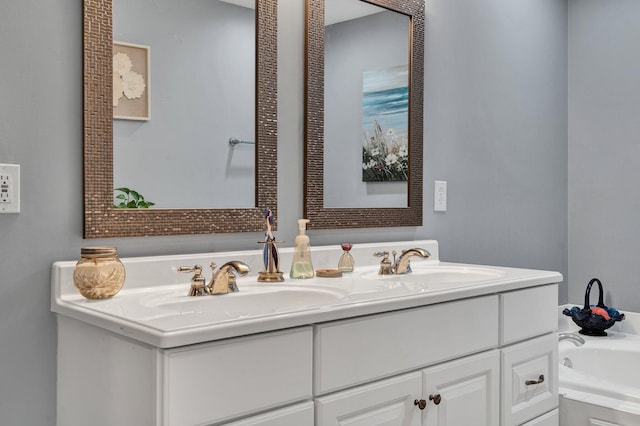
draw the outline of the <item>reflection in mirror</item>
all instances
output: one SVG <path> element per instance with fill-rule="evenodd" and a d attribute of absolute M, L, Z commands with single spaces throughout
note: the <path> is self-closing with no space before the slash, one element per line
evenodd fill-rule
<path fill-rule="evenodd" d="M 422 167 L 424 50 L 424 0 L 340 0 L 337 5 L 331 0 L 307 0 L 305 138 L 305 216 L 311 220 L 310 227 L 320 229 L 401 226 L 418 226 L 422 224 Z"/>
<path fill-rule="evenodd" d="M 156 204 L 153 208 L 217 208 L 252 207 L 255 201 L 254 186 L 254 145 L 229 145 L 230 137 L 250 141 L 254 140 L 255 86 L 255 5 L 251 2 L 243 6 L 217 0 L 178 2 L 171 0 L 154 0 L 151 8 L 148 2 L 125 0 L 113 0 L 113 40 L 151 46 L 150 101 L 152 116 L 149 121 L 115 119 L 113 124 L 114 162 L 114 187 L 134 188 Z M 135 102 L 121 95 L 119 105 Z"/>
<path fill-rule="evenodd" d="M 324 206 L 332 208 L 349 207 L 407 207 L 408 149 L 408 106 L 409 16 L 358 0 L 325 0 L 324 87 Z"/>
<path fill-rule="evenodd" d="M 213 68 L 209 68 L 210 80 L 204 83 L 193 82 L 194 68 L 212 66 L 208 52 L 216 49 L 173 31 L 171 24 L 164 22 L 151 27 L 155 35 L 150 44 L 151 116 L 149 121 L 116 121 L 117 136 L 131 136 L 151 132 L 151 139 L 134 139 L 116 142 L 117 147 L 128 144 L 144 156 L 138 159 L 136 152 L 124 155 L 146 173 L 151 167 L 145 162 L 166 161 L 158 167 L 160 174 L 171 177 L 185 175 L 189 182 L 168 187 L 156 177 L 147 182 L 159 196 L 151 196 L 148 190 L 140 190 L 148 200 L 156 203 L 153 209 L 114 209 L 114 175 L 112 45 L 112 0 L 84 0 L 84 206 L 85 212 L 84 237 L 92 238 L 261 231 L 264 227 L 264 208 L 269 207 L 277 217 L 277 114 L 276 95 L 277 57 L 276 53 L 277 0 L 255 0 L 255 8 L 253 56 L 257 62 L 247 70 L 237 71 L 236 75 L 249 73 L 255 85 L 252 95 L 234 93 L 243 99 L 237 105 L 226 99 L 225 111 L 240 111 L 229 124 L 235 128 L 219 130 L 216 123 L 218 111 L 206 96 L 221 97 L 230 84 Z M 218 200 L 229 196 L 216 194 L 214 188 L 228 185 L 219 183 L 209 169 L 214 160 L 211 156 L 224 159 L 225 178 L 233 180 L 233 174 L 251 175 L 249 187 L 237 190 L 249 197 L 218 208 L 200 208 L 199 201 L 186 200 L 187 206 L 161 208 L 164 201 L 163 191 L 173 190 L 190 192 L 186 187 L 202 180 L 206 185 L 192 195 L 204 200 L 204 206 L 219 205 Z M 143 2 L 146 8 L 132 25 L 142 27 L 152 9 L 162 9 L 167 16 L 182 13 L 195 7 L 214 7 L 234 9 L 237 16 L 246 12 L 233 5 L 207 1 L 181 2 L 158 1 Z M 187 59 L 176 52 L 173 60 L 182 66 L 182 73 L 170 66 L 171 59 L 162 58 L 161 41 L 165 32 L 171 36 L 167 43 L 177 45 L 184 51 L 202 52 Z M 160 82 L 169 80 L 182 89 L 182 93 L 163 89 Z M 208 29 L 219 37 L 220 25 L 232 33 L 241 29 L 220 24 Z M 200 102 L 195 109 L 180 108 L 188 98 Z M 254 142 L 255 145 L 228 145 L 231 138 Z M 152 130 L 147 124 L 155 123 L 168 125 L 164 131 Z M 129 40 L 129 35 L 122 33 L 122 39 L 116 41 L 146 43 L 139 40 Z M 133 188 L 137 183 L 128 183 L 128 177 L 116 184 Z M 250 156 L 255 151 L 253 168 L 246 162 L 245 155 Z M 189 140 L 204 143 L 201 147 L 185 146 Z M 209 124 L 207 131 L 202 127 L 196 132 L 194 127 Z M 186 163 L 179 163 L 178 157 L 186 158 Z M 239 133 L 225 134 L 237 128 Z M 204 33 L 204 20 L 199 27 Z M 216 199 L 206 198 L 213 193 Z M 121 179 L 120 168 L 116 178 Z M 235 3 L 242 0 L 226 0 Z"/>

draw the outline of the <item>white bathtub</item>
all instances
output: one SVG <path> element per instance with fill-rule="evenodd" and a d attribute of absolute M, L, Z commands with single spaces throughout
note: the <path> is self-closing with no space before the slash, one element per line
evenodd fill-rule
<path fill-rule="evenodd" d="M 640 335 L 609 331 L 607 337 L 595 337 L 583 336 L 585 344 L 577 347 L 572 341 L 564 340 L 559 342 L 559 392 L 561 396 L 561 425 L 565 426 L 598 424 L 640 426 Z"/>

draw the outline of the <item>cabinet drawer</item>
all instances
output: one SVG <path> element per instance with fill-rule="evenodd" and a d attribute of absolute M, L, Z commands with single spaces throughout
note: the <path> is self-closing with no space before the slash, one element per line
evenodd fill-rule
<path fill-rule="evenodd" d="M 559 408 L 552 411 L 534 419 L 521 426 L 559 426 Z"/>
<path fill-rule="evenodd" d="M 315 394 L 321 394 L 418 368 L 496 347 L 498 342 L 498 295 L 492 295 L 354 319 L 323 324 L 316 326 L 314 352 L 315 359 L 314 378 Z"/>
<path fill-rule="evenodd" d="M 306 327 L 285 331 L 167 350 L 161 358 L 161 367 L 164 371 L 165 381 L 161 385 L 164 410 L 162 414 L 163 424 L 181 426 L 207 424 L 297 401 L 311 398 L 312 358 L 312 327 Z"/>
<path fill-rule="evenodd" d="M 282 409 L 276 410 L 270 412 L 245 419 L 235 422 L 229 423 L 225 423 L 226 426 L 314 426 L 314 406 L 312 400 L 307 402 Z"/>
<path fill-rule="evenodd" d="M 519 425 L 556 408 L 558 404 L 558 373 L 557 338 L 556 334 L 550 334 L 521 343 L 502 349 L 502 426 Z"/>
<path fill-rule="evenodd" d="M 500 335 L 500 345 L 506 345 L 557 330 L 557 307 L 558 303 L 557 284 L 553 284 L 504 293 L 500 295 L 501 320 Z"/>

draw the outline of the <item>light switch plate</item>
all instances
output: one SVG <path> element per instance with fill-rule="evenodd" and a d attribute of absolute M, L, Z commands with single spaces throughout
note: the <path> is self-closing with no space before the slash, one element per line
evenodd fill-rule
<path fill-rule="evenodd" d="M 446 212 L 447 208 L 447 181 L 434 181 L 434 212 Z"/>
<path fill-rule="evenodd" d="M 20 165 L 12 164 L 0 164 L 0 213 L 20 213 Z"/>

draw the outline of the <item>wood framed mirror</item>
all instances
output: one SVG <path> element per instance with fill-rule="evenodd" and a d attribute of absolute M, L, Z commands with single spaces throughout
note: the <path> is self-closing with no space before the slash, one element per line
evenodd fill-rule
<path fill-rule="evenodd" d="M 98 238 L 248 232 L 264 230 L 264 210 L 269 207 L 277 218 L 277 0 L 255 0 L 256 69 L 255 76 L 255 207 L 243 208 L 154 208 L 150 209 L 114 208 L 113 119 L 113 100 L 112 57 L 113 53 L 112 0 L 83 0 L 83 37 L 84 135 L 83 169 L 84 173 L 84 238 Z"/>
<path fill-rule="evenodd" d="M 402 150 L 406 159 L 402 171 L 404 181 L 399 203 L 387 206 L 388 193 L 397 192 L 390 185 L 367 182 L 364 170 L 373 164 L 366 147 L 367 140 L 376 138 L 385 139 L 386 135 L 398 135 L 389 125 L 387 129 L 377 121 L 373 121 L 375 136 L 366 133 L 365 124 L 368 71 L 360 71 L 361 63 L 357 63 L 356 70 L 344 68 L 338 75 L 342 79 L 348 73 L 357 73 L 360 83 L 357 102 L 353 105 L 353 99 L 336 101 L 332 95 L 343 90 L 327 91 L 326 70 L 328 24 L 334 24 L 324 20 L 333 15 L 324 9 L 331 0 L 306 0 L 305 103 L 304 216 L 310 220 L 309 229 L 320 229 L 422 226 L 423 190 L 423 104 L 424 70 L 424 0 L 348 0 L 357 8 L 364 6 L 376 9 L 368 16 L 349 19 L 370 33 L 363 36 L 352 31 L 346 32 L 348 38 L 336 43 L 343 46 L 356 39 L 367 40 L 378 31 L 384 30 L 388 19 L 400 22 L 405 44 L 391 50 L 406 53 L 404 66 L 405 70 L 406 115 L 402 142 L 395 144 L 392 150 Z M 331 142 L 337 137 L 339 149 L 328 156 L 327 130 L 334 130 L 333 124 L 327 122 L 328 112 L 333 112 L 337 108 L 345 108 L 342 117 L 356 113 L 358 123 L 336 124 L 345 134 L 336 136 L 332 133 Z M 351 60 L 360 52 L 353 51 L 345 54 L 340 62 Z M 342 193 L 342 201 L 330 201 L 334 193 Z M 357 190 L 363 193 L 360 199 L 349 190 L 357 185 Z M 378 204 L 367 204 L 370 197 L 385 201 Z M 398 155 L 386 157 L 387 164 L 395 163 Z M 338 10 L 342 13 L 348 6 L 341 2 Z M 389 68 L 399 65 L 388 60 Z M 338 182 L 329 187 L 329 180 Z M 345 129 L 355 127 L 355 133 Z"/>

